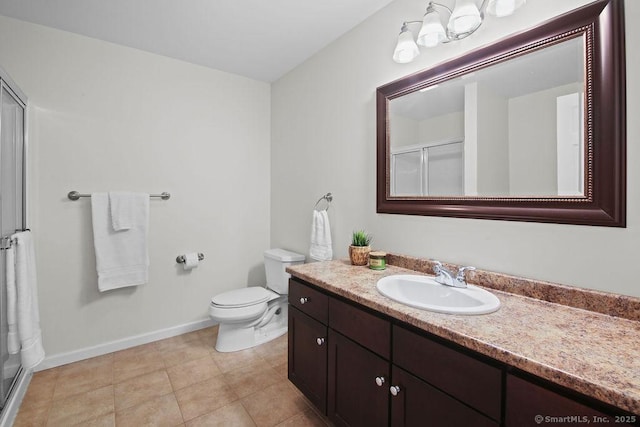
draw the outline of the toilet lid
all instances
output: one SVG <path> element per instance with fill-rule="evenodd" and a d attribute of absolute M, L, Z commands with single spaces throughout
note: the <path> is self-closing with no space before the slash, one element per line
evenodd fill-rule
<path fill-rule="evenodd" d="M 261 287 L 255 286 L 240 289 L 236 289 L 219 294 L 215 296 L 211 299 L 212 303 L 218 306 L 233 307 L 244 307 L 265 302 L 273 298 L 273 292 Z"/>

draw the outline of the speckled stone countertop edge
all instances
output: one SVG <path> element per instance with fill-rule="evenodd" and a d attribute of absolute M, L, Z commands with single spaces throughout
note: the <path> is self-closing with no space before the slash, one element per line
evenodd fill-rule
<path fill-rule="evenodd" d="M 332 283 L 331 274 L 317 275 L 306 272 L 297 265 L 286 270 L 295 276 L 328 291 L 422 330 L 428 332 L 503 363 L 627 411 L 640 415 L 640 383 L 634 383 L 629 390 L 627 384 L 620 384 L 620 374 L 612 380 L 603 374 L 604 381 L 599 381 L 595 374 L 581 375 L 549 361 L 544 362 L 495 342 L 461 330 L 455 324 L 464 325 L 465 319 L 482 318 L 484 316 L 461 316 L 443 315 L 412 308 L 371 293 L 367 294 L 356 286 L 358 279 L 353 276 L 350 283 L 342 277 L 339 284 Z M 606 322 L 613 321 L 620 330 L 631 324 L 636 330 L 640 330 L 637 321 L 612 316 L 583 309 L 568 306 L 559 308 L 557 303 L 546 301 L 493 288 L 502 301 L 507 300 L 526 307 L 534 304 L 535 311 L 547 309 L 555 313 L 559 311 L 573 319 L 582 316 L 588 321 L 587 317 L 602 317 Z M 389 266 L 388 274 L 405 274 L 418 271 L 395 266 Z M 356 272 L 369 276 L 373 270 L 360 267 Z M 349 261 L 331 261 L 348 265 Z M 569 347 L 564 353 L 572 353 Z M 367 277 L 367 282 L 371 282 L 371 277 Z"/>
<path fill-rule="evenodd" d="M 488 288 L 549 302 L 636 321 L 640 321 L 640 298 L 559 284 L 483 270 L 467 271 L 467 282 Z M 403 255 L 388 253 L 387 258 L 387 264 L 396 266 L 428 274 L 433 274 L 433 261 Z M 452 264 L 443 263 L 454 272 L 459 266 Z"/>

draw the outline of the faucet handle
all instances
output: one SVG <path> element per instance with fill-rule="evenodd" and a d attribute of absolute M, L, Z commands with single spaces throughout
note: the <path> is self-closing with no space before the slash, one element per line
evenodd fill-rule
<path fill-rule="evenodd" d="M 472 266 L 464 266 L 466 267 L 461 267 L 459 268 L 456 276 L 456 280 L 467 283 L 466 282 L 466 271 L 472 271 L 476 270 L 476 268 Z"/>
<path fill-rule="evenodd" d="M 433 268 L 432 268 L 435 275 L 440 275 L 442 272 L 443 267 L 441 262 L 436 260 L 432 260 L 434 259 L 430 260 L 432 261 L 434 265 Z"/>

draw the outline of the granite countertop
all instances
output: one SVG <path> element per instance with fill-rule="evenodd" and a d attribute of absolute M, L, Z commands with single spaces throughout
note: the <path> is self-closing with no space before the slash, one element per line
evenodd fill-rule
<path fill-rule="evenodd" d="M 381 277 L 397 274 L 423 274 L 418 272 L 391 265 L 379 272 L 366 267 L 352 266 L 348 260 L 336 260 L 292 266 L 287 269 L 292 275 L 343 297 L 502 362 L 640 416 L 640 322 L 558 304 L 489 288 L 501 300 L 501 309 L 488 315 L 468 316 L 435 313 L 403 305 L 381 295 L 376 288 L 376 283 Z"/>

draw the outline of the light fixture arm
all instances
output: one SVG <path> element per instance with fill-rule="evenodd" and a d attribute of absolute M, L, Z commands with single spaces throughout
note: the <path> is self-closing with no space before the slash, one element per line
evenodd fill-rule
<path fill-rule="evenodd" d="M 452 9 L 445 5 L 437 2 L 431 1 L 430 1 L 427 7 L 427 13 L 431 11 L 428 9 L 434 10 L 436 9 L 432 6 L 437 6 L 441 7 L 445 9 L 451 14 L 453 13 Z M 483 0 L 483 4 L 484 6 L 484 2 Z"/>
<path fill-rule="evenodd" d="M 422 21 L 419 21 L 416 20 L 412 21 L 404 21 L 401 28 L 401 31 L 405 31 L 408 30 L 408 24 L 416 24 L 414 23 L 422 24 Z"/>

